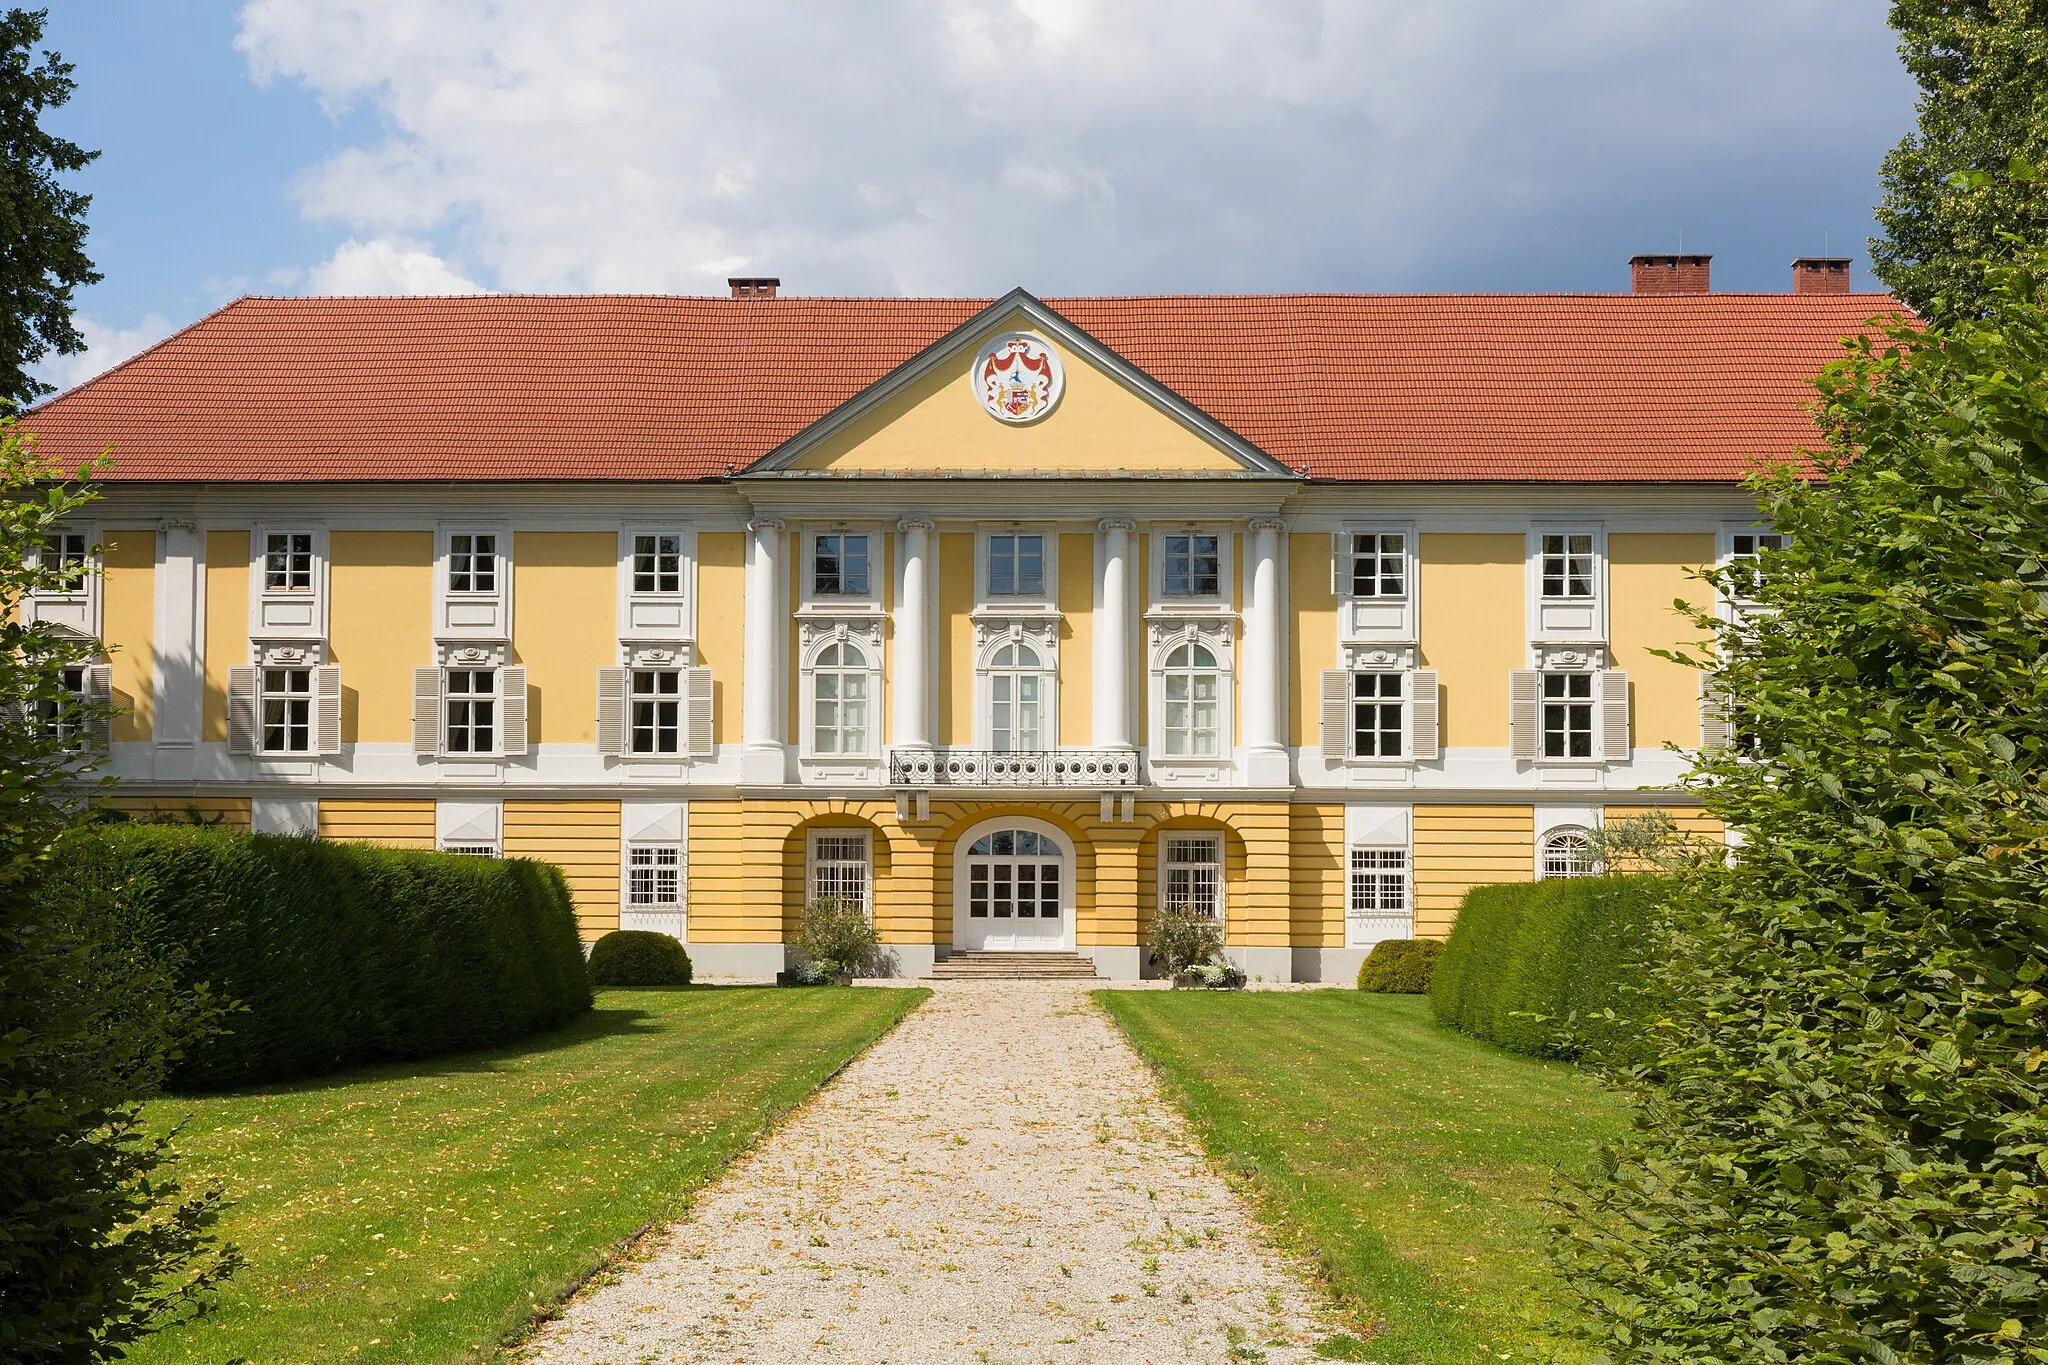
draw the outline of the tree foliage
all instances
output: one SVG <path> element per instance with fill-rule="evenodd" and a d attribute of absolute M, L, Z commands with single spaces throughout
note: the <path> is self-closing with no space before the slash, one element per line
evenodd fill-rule
<path fill-rule="evenodd" d="M 98 156 L 42 128 L 44 113 L 67 103 L 75 88 L 71 66 L 53 52 L 37 53 L 48 12 L 13 8 L 0 15 L 0 245 L 0 410 L 13 413 L 52 389 L 32 376 L 28 368 L 51 352 L 74 354 L 85 346 L 72 318 L 74 290 L 101 279 L 83 250 L 89 197 L 64 187 L 58 176 L 82 169 Z"/>
<path fill-rule="evenodd" d="M 2048 633 L 2048 313 L 2040 270 L 2005 266 L 1988 272 L 1985 314 L 1858 343 L 1819 380 L 1827 447 L 1814 482 L 1787 467 L 1756 481 L 1761 507 L 1788 547 L 1711 575 L 1729 595 L 1758 603 L 1734 623 L 1695 617 L 1717 640 L 1717 683 L 1737 707 L 1739 743 L 1703 758 L 1695 777 L 1709 809 L 1744 832 L 1736 861 L 1673 878 L 1648 1060 L 1623 1077 L 1641 1100 L 1635 1129 L 1566 1200 L 1565 1267 L 1610 1357 L 1624 1361 L 1955 1362 L 2000 1365 L 2048 1361 Z"/>
<path fill-rule="evenodd" d="M 1932 315 L 1941 299 L 1959 312 L 1978 313 L 1987 301 L 1979 260 L 2015 258 L 2013 239 L 2036 248 L 2048 240 L 2048 63 L 2048 4 L 2041 0 L 1894 0 L 1890 17 L 1905 63 L 1921 88 L 1917 125 L 1884 160 L 1881 177 L 1885 198 L 1875 213 L 1887 236 L 1870 242 L 1873 269 L 1893 292 L 1924 315 Z"/>

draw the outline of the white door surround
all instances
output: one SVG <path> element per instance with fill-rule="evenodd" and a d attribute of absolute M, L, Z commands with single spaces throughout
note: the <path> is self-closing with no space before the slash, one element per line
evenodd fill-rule
<path fill-rule="evenodd" d="M 1008 815 L 982 821 L 963 833 L 955 844 L 953 876 L 953 945 L 955 951 L 1056 951 L 1073 949 L 1076 857 L 1072 838 L 1049 823 L 1026 816 Z"/>

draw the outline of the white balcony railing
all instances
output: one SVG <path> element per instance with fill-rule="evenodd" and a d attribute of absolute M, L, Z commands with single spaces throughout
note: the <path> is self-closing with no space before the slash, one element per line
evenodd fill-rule
<path fill-rule="evenodd" d="M 1137 788 L 1142 782 L 1142 765 L 1135 751 L 1119 749 L 1064 748 L 1048 750 L 1002 752 L 982 749 L 935 748 L 890 751 L 890 785 L 896 787 L 1053 787 L 1107 789 Z"/>

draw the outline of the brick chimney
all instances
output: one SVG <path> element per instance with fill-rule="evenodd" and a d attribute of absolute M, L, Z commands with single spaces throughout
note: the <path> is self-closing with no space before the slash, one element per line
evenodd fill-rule
<path fill-rule="evenodd" d="M 1683 295 L 1710 293 L 1709 272 L 1710 254 L 1644 254 L 1631 257 L 1631 293 L 1635 295 Z"/>
<path fill-rule="evenodd" d="M 780 280 L 776 277 L 728 277 L 732 299 L 771 299 L 777 296 Z"/>
<path fill-rule="evenodd" d="M 1822 258 L 1806 257 L 1792 261 L 1794 295 L 1843 295 L 1851 292 L 1851 258 Z"/>

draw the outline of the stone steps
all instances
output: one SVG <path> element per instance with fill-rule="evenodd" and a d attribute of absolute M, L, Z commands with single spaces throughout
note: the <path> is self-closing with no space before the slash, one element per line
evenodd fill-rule
<path fill-rule="evenodd" d="M 1002 980 L 1097 979 L 1092 960 L 1071 952 L 1020 951 L 1016 952 L 983 951 L 957 953 L 939 960 L 934 966 L 928 979 L 951 980 Z"/>

